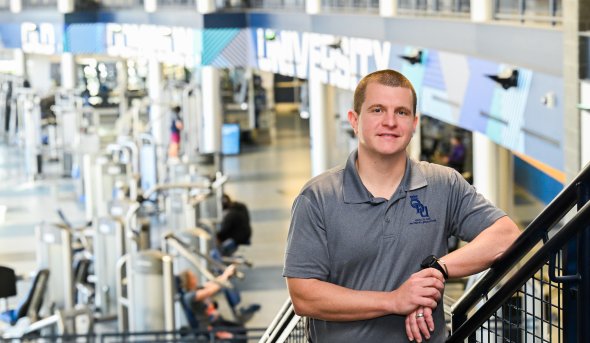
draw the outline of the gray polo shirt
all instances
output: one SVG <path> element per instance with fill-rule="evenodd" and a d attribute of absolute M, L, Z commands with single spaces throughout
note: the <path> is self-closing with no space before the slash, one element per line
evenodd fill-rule
<path fill-rule="evenodd" d="M 505 214 L 486 200 L 453 169 L 425 162 L 408 161 L 404 176 L 397 190 L 389 200 L 372 196 L 362 183 L 355 166 L 357 153 L 353 152 L 349 157 L 345 166 L 330 170 L 308 181 L 294 202 L 286 252 L 283 276 L 295 278 L 313 278 L 357 290 L 390 291 L 395 290 L 414 273 L 420 269 L 420 262 L 428 255 L 444 256 L 447 252 L 447 238 L 452 234 L 468 242 Z M 404 320 L 405 316 L 389 315 L 370 320 L 349 322 L 333 322 L 310 319 L 310 332 L 313 342 L 407 342 Z M 434 312 L 436 329 L 432 336 L 431 342 L 443 342 L 445 334 L 443 307 L 441 303 Z"/>

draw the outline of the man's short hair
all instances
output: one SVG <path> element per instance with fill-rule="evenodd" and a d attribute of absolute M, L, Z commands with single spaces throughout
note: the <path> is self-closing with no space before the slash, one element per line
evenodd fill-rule
<path fill-rule="evenodd" d="M 407 88 L 411 90 L 413 97 L 413 114 L 416 115 L 417 101 L 417 96 L 414 88 L 410 81 L 402 74 L 394 70 L 389 69 L 385 69 L 370 73 L 361 79 L 356 88 L 354 95 L 354 102 L 353 106 L 354 110 L 357 114 L 360 114 L 362 105 L 365 100 L 366 94 L 366 88 L 369 83 L 374 82 L 386 86 Z"/>

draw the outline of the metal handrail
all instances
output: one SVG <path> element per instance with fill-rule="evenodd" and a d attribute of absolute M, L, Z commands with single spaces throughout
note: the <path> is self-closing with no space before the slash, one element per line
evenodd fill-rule
<path fill-rule="evenodd" d="M 259 343 L 265 343 L 269 340 L 275 329 L 283 319 L 287 312 L 292 310 L 291 301 L 288 297 L 280 309 L 278 313 L 273 319 L 270 325 L 268 326 L 260 339 Z"/>
<path fill-rule="evenodd" d="M 488 293 L 507 272 L 511 269 L 515 262 L 520 260 L 541 240 L 545 237 L 548 228 L 552 227 L 562 219 L 569 210 L 571 210 L 576 203 L 576 186 L 579 182 L 586 181 L 590 182 L 590 164 L 577 175 L 572 183 L 560 192 L 554 199 L 527 227 L 518 238 L 497 261 L 495 261 L 485 275 L 475 283 L 473 287 L 469 290 L 458 300 L 453 309 L 453 312 L 465 313 L 481 300 L 481 297 Z"/>
<path fill-rule="evenodd" d="M 470 334 L 481 324 L 495 312 L 510 295 L 514 293 L 533 273 L 537 269 L 555 253 L 570 239 L 590 221 L 590 204 L 586 204 L 572 219 L 541 247 L 539 251 L 529 259 L 525 265 L 504 285 L 473 315 L 467 320 L 466 315 L 468 311 L 481 301 L 490 291 L 508 272 L 514 265 L 528 254 L 538 242 L 546 238 L 548 230 L 561 220 L 576 204 L 578 185 L 583 182 L 590 182 L 590 163 L 575 178 L 530 224 L 513 244 L 490 268 L 457 302 L 453 307 L 453 327 L 456 328 L 448 341 L 453 342 L 466 335 Z"/>
<path fill-rule="evenodd" d="M 228 281 L 220 281 L 205 267 L 204 267 L 190 249 L 181 241 L 177 237 L 172 234 L 165 236 L 165 240 L 168 245 L 173 248 L 192 265 L 209 281 L 217 283 L 225 288 L 233 289 L 233 285 Z"/>
<path fill-rule="evenodd" d="M 556 253 L 575 235 L 584 229 L 590 220 L 590 202 L 588 202 L 565 226 L 542 246 L 524 265 L 520 266 L 517 272 L 493 295 L 462 325 L 457 329 L 453 333 L 446 342 L 459 342 L 465 339 L 479 327 L 503 305 L 517 290 L 529 280 L 532 274 L 543 266 L 549 257 Z"/>

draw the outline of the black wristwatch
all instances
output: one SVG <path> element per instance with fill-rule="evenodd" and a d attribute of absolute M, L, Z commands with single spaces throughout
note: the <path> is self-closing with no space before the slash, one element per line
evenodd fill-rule
<path fill-rule="evenodd" d="M 420 265 L 421 269 L 432 268 L 436 269 L 442 273 L 445 280 L 449 279 L 448 278 L 448 270 L 446 265 L 445 262 L 433 255 L 430 255 L 423 260 Z"/>

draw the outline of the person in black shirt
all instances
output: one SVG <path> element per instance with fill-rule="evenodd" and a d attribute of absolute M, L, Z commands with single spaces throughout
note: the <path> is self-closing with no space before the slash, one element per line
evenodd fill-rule
<path fill-rule="evenodd" d="M 219 232 L 217 234 L 217 238 L 222 255 L 227 256 L 233 254 L 239 245 L 249 245 L 252 231 L 250 224 L 249 212 L 245 204 L 233 200 L 225 193 L 222 198 L 222 206 L 224 211 L 224 215 L 221 223 Z"/>

